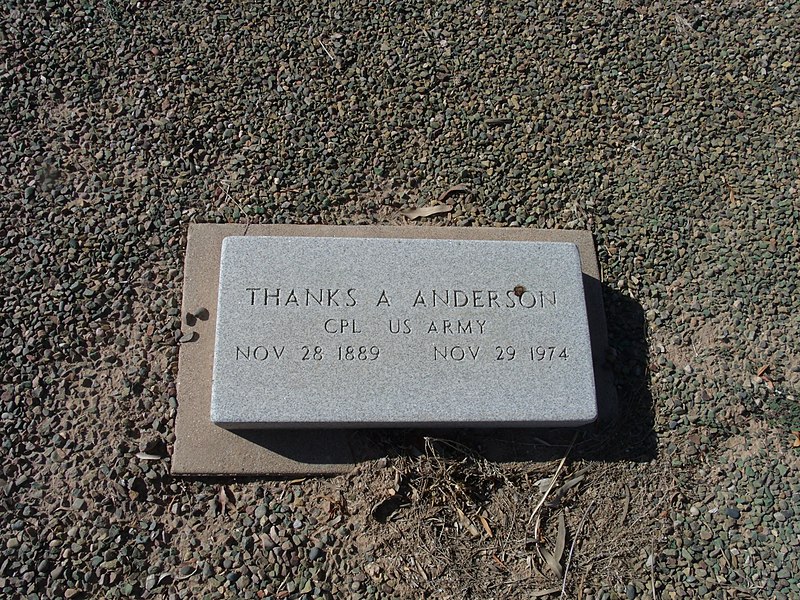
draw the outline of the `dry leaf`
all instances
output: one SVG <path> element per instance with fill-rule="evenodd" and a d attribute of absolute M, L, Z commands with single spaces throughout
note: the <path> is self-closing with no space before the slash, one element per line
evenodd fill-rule
<path fill-rule="evenodd" d="M 795 438 L 792 442 L 791 448 L 800 448 L 800 431 L 791 431 L 792 435 L 796 437 Z"/>
<path fill-rule="evenodd" d="M 558 528 L 556 544 L 554 554 L 554 558 L 560 563 L 564 553 L 566 538 L 566 531 L 564 515 L 562 511 L 558 516 Z"/>
<path fill-rule="evenodd" d="M 439 196 L 438 200 L 441 204 L 447 198 L 451 195 L 457 193 L 462 193 L 473 194 L 472 190 L 463 184 L 458 184 L 451 187 L 445 191 Z"/>
<path fill-rule="evenodd" d="M 550 595 L 561 592 L 561 587 L 557 587 L 553 588 L 548 589 L 531 592 L 529 596 L 531 598 L 538 598 Z"/>
<path fill-rule="evenodd" d="M 534 526 L 534 533 L 533 537 L 534 541 L 539 542 L 541 539 L 541 514 L 537 514 Z"/>
<path fill-rule="evenodd" d="M 563 569 L 561 563 L 566 543 L 566 527 L 563 512 L 558 514 L 558 528 L 556 541 L 554 551 L 552 554 L 546 549 L 540 546 L 536 547 L 548 568 L 556 577 L 561 578 L 563 575 Z"/>
<path fill-rule="evenodd" d="M 416 220 L 416 219 L 449 212 L 453 210 L 453 206 L 445 204 L 436 204 L 436 205 L 401 211 L 401 214 L 411 220 Z"/>
<path fill-rule="evenodd" d="M 551 506 L 557 506 L 562 498 L 568 490 L 582 482 L 585 478 L 584 474 L 567 481 L 561 486 L 553 492 L 552 496 L 552 500 L 547 503 Z"/>
<path fill-rule="evenodd" d="M 460 508 L 456 508 L 460 524 L 474 537 L 478 537 L 480 535 L 478 529 Z"/>
<path fill-rule="evenodd" d="M 232 492 L 228 487 L 223 485 L 220 489 L 218 496 L 218 501 L 220 505 L 221 512 L 228 512 L 234 508 L 235 504 L 235 497 Z"/>
<path fill-rule="evenodd" d="M 513 119 L 509 118 L 492 118 L 485 121 L 487 126 L 493 127 L 494 126 L 500 126 L 513 123 Z"/>
<path fill-rule="evenodd" d="M 489 538 L 493 538 L 493 533 L 490 527 L 487 519 L 483 516 L 479 516 L 479 519 L 481 523 Z"/>
<path fill-rule="evenodd" d="M 625 496 L 621 513 L 621 517 L 619 522 L 620 526 L 624 523 L 625 519 L 627 516 L 630 506 L 631 495 L 629 486 L 625 484 Z"/>
<path fill-rule="evenodd" d="M 553 572 L 556 577 L 561 578 L 563 575 L 563 571 L 561 566 L 559 562 L 555 559 L 554 555 L 545 549 L 540 547 L 539 551 L 548 568 Z"/>
<path fill-rule="evenodd" d="M 141 460 L 151 461 L 160 460 L 161 458 L 160 456 L 143 452 L 138 452 L 135 456 Z"/>
<path fill-rule="evenodd" d="M 766 386 L 770 391 L 774 391 L 775 388 L 774 383 L 771 379 L 767 374 L 769 370 L 769 365 L 765 365 L 760 367 L 757 373 L 756 377 L 761 379 Z"/>
<path fill-rule="evenodd" d="M 500 569 L 504 571 L 508 571 L 508 568 L 502 560 L 494 554 L 492 556 L 493 559 L 497 564 Z"/>

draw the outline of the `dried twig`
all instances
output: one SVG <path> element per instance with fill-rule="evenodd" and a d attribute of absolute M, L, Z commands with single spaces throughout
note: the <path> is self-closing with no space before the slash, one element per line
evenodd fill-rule
<path fill-rule="evenodd" d="M 336 57 L 330 52 L 324 43 L 321 38 L 321 36 L 320 35 L 317 39 L 317 40 L 320 44 L 322 48 L 330 59 L 330 60 L 336 64 L 338 61 Z"/>
<path fill-rule="evenodd" d="M 651 586 L 651 591 L 653 600 L 657 600 L 655 585 L 655 577 L 654 573 L 655 559 L 654 546 L 651 541 L 651 556 L 652 558 L 650 566 Z"/>
<path fill-rule="evenodd" d="M 251 222 L 250 217 L 239 202 L 235 199 L 230 196 L 228 188 L 223 188 L 220 186 L 225 195 L 226 199 L 235 204 L 239 209 L 241 214 L 245 216 L 246 223 L 245 224 L 245 229 L 242 235 L 246 236 Z"/>
<path fill-rule="evenodd" d="M 564 456 L 558 466 L 555 473 L 551 479 L 548 487 L 544 494 L 532 512 L 527 523 L 526 529 L 530 528 L 532 522 L 538 512 L 542 507 L 546 501 L 550 493 L 555 486 L 558 477 L 572 449 L 577 438 L 578 433 L 576 432 Z"/>

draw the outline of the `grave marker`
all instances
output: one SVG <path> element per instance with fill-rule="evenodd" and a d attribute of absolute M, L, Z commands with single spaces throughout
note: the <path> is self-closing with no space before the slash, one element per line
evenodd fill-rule
<path fill-rule="evenodd" d="M 581 266 L 577 246 L 567 242 L 509 241 L 472 239 L 422 239 L 334 237 L 236 236 L 224 238 L 220 270 L 210 420 L 228 429 L 266 428 L 412 426 L 575 426 L 593 421 L 597 415 L 594 373 Z"/>

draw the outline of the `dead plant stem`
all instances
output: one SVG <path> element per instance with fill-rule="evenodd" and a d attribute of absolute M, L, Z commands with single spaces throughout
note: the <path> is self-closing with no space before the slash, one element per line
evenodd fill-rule
<path fill-rule="evenodd" d="M 542 497 L 530 515 L 527 525 L 526 530 L 530 528 L 532 522 L 538 512 L 542 507 L 546 501 L 550 493 L 553 489 L 557 481 L 558 477 L 566 462 L 577 438 L 578 433 L 576 432 L 564 456 L 558 466 L 555 473 L 551 479 L 547 489 Z"/>

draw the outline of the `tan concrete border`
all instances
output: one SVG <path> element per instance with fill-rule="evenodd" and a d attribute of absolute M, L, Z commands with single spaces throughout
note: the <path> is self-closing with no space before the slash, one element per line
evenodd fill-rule
<path fill-rule="evenodd" d="M 349 471 L 357 462 L 382 455 L 373 435 L 364 435 L 357 430 L 254 431 L 234 432 L 223 429 L 210 423 L 210 401 L 221 244 L 225 237 L 237 235 L 264 236 L 372 237 L 540 241 L 567 241 L 577 244 L 581 256 L 601 416 L 615 408 L 616 397 L 610 374 L 603 366 L 607 347 L 607 335 L 599 269 L 592 234 L 587 231 L 519 229 L 511 228 L 447 228 L 427 226 L 353 226 L 193 224 L 189 227 L 184 269 L 182 317 L 203 307 L 208 310 L 208 318 L 199 320 L 190 328 L 184 320 L 184 331 L 194 332 L 193 341 L 182 343 L 179 351 L 178 398 L 176 437 L 172 459 L 172 473 L 178 475 L 287 475 L 332 474 Z"/>

